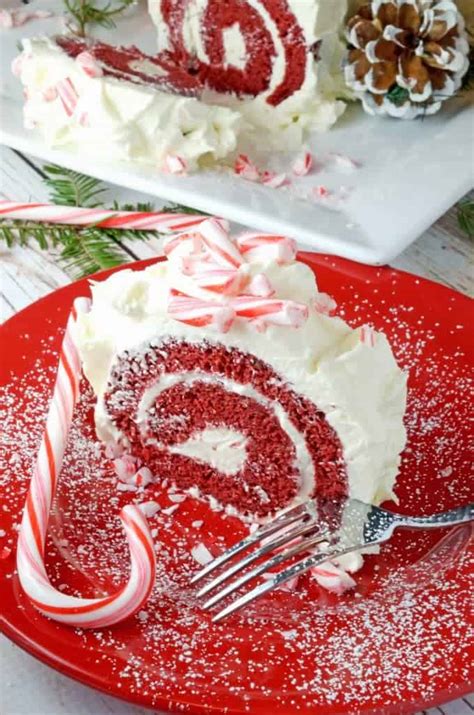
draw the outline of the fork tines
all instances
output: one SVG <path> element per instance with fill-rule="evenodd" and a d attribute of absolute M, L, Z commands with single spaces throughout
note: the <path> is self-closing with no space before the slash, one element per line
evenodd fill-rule
<path fill-rule="evenodd" d="M 274 573 L 268 573 L 273 569 L 320 544 L 331 540 L 329 533 L 318 526 L 317 510 L 313 502 L 308 502 L 282 512 L 278 517 L 229 549 L 207 565 L 192 578 L 192 584 L 211 574 L 245 550 L 258 546 L 236 561 L 206 584 L 198 593 L 198 598 L 208 594 L 219 586 L 224 586 L 204 603 L 203 608 L 208 610 L 252 580 L 260 576 L 267 579 L 253 589 L 237 599 L 213 617 L 213 621 L 218 621 L 264 594 L 276 588 L 304 571 L 337 555 L 337 551 L 333 549 L 331 553 L 315 554 L 297 562 L 285 569 Z M 260 560 L 261 562 L 249 570 L 245 568 Z"/>

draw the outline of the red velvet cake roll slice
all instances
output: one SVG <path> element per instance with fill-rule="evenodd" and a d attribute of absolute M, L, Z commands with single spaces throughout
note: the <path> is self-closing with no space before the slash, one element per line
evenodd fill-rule
<path fill-rule="evenodd" d="M 184 492 L 248 521 L 261 521 L 311 495 L 329 500 L 348 494 L 376 504 L 391 496 L 405 439 L 403 420 L 406 397 L 406 379 L 397 365 L 386 338 L 365 326 L 355 330 L 333 315 L 333 301 L 318 291 L 312 270 L 295 259 L 294 243 L 282 237 L 253 234 L 231 237 L 222 222 L 210 218 L 194 232 L 167 239 L 167 260 L 141 271 L 124 270 L 92 286 L 93 302 L 91 312 L 81 317 L 78 336 L 84 370 L 97 395 L 96 422 L 98 435 L 132 470 L 155 480 L 166 480 Z"/>
<path fill-rule="evenodd" d="M 301 138 L 301 131 L 307 127 L 327 129 L 343 111 L 344 104 L 335 100 L 344 93 L 341 79 L 342 45 L 338 37 L 347 7 L 347 0 L 215 0 L 149 0 L 149 8 L 158 30 L 158 46 L 163 56 L 176 62 L 202 81 L 211 90 L 239 98 L 237 104 L 254 125 L 270 130 L 285 129 L 290 139 Z"/>
<path fill-rule="evenodd" d="M 98 42 L 87 42 L 71 37 L 24 39 L 22 53 L 14 62 L 13 69 L 23 84 L 25 97 L 24 116 L 26 128 L 39 128 L 49 144 L 55 147 L 63 147 L 109 160 L 131 160 L 174 173 L 183 173 L 225 158 L 236 149 L 241 120 L 240 114 L 226 107 L 205 104 L 200 98 L 204 86 L 199 79 L 165 58 L 145 55 L 135 47 L 121 48 Z"/>

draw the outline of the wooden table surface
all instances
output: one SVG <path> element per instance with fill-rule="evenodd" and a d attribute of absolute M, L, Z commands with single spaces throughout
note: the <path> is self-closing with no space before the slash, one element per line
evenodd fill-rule
<path fill-rule="evenodd" d="M 3 677 L 2 712 L 6 715 L 144 715 L 147 711 L 133 707 L 91 690 L 51 670 L 4 639 L 0 651 Z M 453 207 L 400 256 L 390 265 L 435 281 L 469 295 L 473 294 L 473 272 L 474 242 L 462 233 L 457 223 L 456 207 Z M 45 252 L 36 247 L 6 249 L 6 245 L 0 244 L 0 316 L 3 321 L 47 293 L 69 282 L 71 278 L 59 267 L 54 250 Z M 43 181 L 40 163 L 5 147 L 0 147 L 0 197 L 4 199 L 27 201 L 49 199 Z M 474 698 L 468 697 L 425 712 L 431 715 L 442 713 L 446 715 L 471 715 L 474 711 Z M 133 242 L 127 246 L 131 260 L 151 257 L 160 253 L 160 240 L 154 239 L 148 243 Z M 117 187 L 111 187 L 111 198 L 121 201 L 145 200 L 143 196 Z"/>

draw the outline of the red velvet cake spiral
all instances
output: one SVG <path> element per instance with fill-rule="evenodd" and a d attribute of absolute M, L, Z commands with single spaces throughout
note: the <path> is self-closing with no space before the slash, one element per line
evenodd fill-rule
<path fill-rule="evenodd" d="M 305 489 L 307 493 L 330 499 L 347 494 L 347 477 L 340 441 L 324 415 L 310 400 L 294 392 L 271 367 L 251 354 L 211 342 L 189 343 L 172 339 L 150 345 L 144 350 L 122 353 L 115 363 L 104 399 L 104 405 L 109 418 L 122 435 L 121 441 L 127 452 L 145 464 L 157 479 L 167 479 L 184 491 L 197 486 L 202 495 L 233 507 L 240 514 L 262 517 L 286 506 Z M 212 428 L 225 428 L 242 436 L 245 443 L 245 459 L 238 470 L 230 475 L 206 462 L 177 452 L 176 447 Z"/>
<path fill-rule="evenodd" d="M 198 31 L 207 60 L 200 58 L 186 43 L 184 28 L 187 21 L 186 15 L 188 4 L 182 0 L 156 0 L 159 4 L 159 17 L 166 25 L 168 32 L 169 56 L 196 76 L 210 89 L 220 92 L 231 92 L 241 96 L 255 97 L 265 92 L 267 103 L 274 106 L 278 105 L 301 88 L 305 80 L 309 45 L 288 0 L 259 0 L 256 4 L 246 0 L 208 0 L 199 6 L 205 5 L 198 20 L 200 24 Z M 245 56 L 241 58 L 241 67 L 226 61 L 224 32 L 237 26 L 245 47 Z M 281 55 L 284 69 L 280 77 L 273 80 L 275 64 Z"/>

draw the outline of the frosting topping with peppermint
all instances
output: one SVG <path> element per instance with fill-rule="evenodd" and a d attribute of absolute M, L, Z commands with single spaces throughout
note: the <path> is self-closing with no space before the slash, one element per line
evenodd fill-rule
<path fill-rule="evenodd" d="M 367 326 L 351 327 L 335 314 L 336 305 L 331 298 L 318 290 L 313 270 L 295 258 L 295 244 L 286 238 L 247 233 L 231 237 L 224 222 L 215 219 L 200 225 L 198 231 L 167 239 L 165 247 L 168 258 L 143 270 L 122 270 L 104 281 L 92 283 L 92 310 L 80 320 L 78 339 L 84 370 L 97 395 L 96 424 L 104 439 L 111 426 L 102 402 L 113 366 L 125 351 L 146 352 L 154 342 L 166 339 L 197 345 L 219 345 L 248 354 L 269 365 L 285 384 L 315 404 L 324 414 L 341 441 L 351 496 L 370 502 L 379 502 L 391 496 L 406 436 L 403 420 L 406 402 L 406 376 L 398 366 L 386 337 Z"/>

